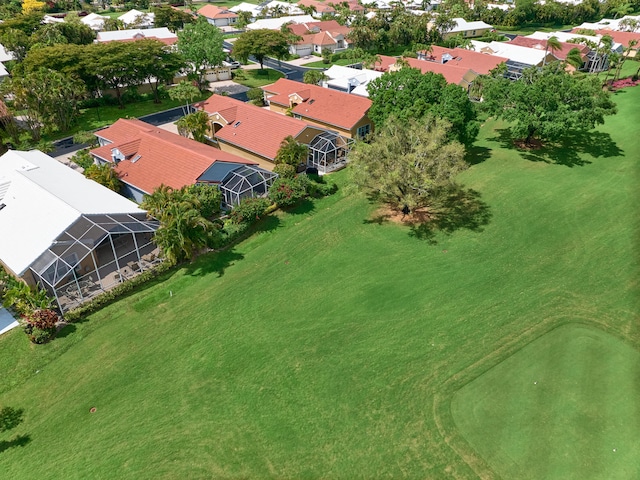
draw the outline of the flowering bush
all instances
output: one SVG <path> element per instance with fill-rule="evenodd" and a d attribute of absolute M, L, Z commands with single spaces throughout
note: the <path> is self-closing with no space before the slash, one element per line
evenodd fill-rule
<path fill-rule="evenodd" d="M 617 80 L 611 83 L 611 87 L 613 90 L 617 90 L 622 88 L 631 87 L 635 86 L 640 84 L 640 79 L 633 80 L 635 79 L 632 78 L 626 78 L 618 80 Z"/>
<path fill-rule="evenodd" d="M 269 199 L 275 203 L 280 207 L 284 207 L 293 205 L 308 195 L 309 180 L 306 175 L 300 175 L 293 178 L 279 178 L 275 180 L 269 191 Z"/>
<path fill-rule="evenodd" d="M 240 203 L 240 204 L 234 207 L 229 216 L 232 222 L 236 224 L 250 224 L 260 219 L 270 205 L 270 200 L 263 198 L 245 198 Z"/>
<path fill-rule="evenodd" d="M 56 332 L 56 324 L 58 320 L 58 315 L 53 311 L 49 309 L 40 309 L 33 312 L 27 317 L 24 327 L 25 332 L 33 343 L 42 344 L 50 340 Z"/>

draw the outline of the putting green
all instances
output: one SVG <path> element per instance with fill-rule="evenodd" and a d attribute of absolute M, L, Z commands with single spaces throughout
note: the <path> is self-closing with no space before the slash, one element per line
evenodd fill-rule
<path fill-rule="evenodd" d="M 504 478 L 533 479 L 621 479 L 640 478 L 640 464 L 636 456 L 640 449 L 640 410 L 638 402 L 640 386 L 640 353 L 611 334 L 584 325 L 570 324 L 556 329 L 542 336 L 460 389 L 452 399 L 452 414 L 458 428 L 469 443 L 497 474 Z"/>

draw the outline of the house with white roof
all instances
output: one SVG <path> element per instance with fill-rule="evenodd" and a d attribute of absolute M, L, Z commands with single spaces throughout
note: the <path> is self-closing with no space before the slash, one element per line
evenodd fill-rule
<path fill-rule="evenodd" d="M 618 19 L 610 19 L 604 18 L 597 22 L 586 22 L 577 27 L 577 29 L 600 30 L 625 31 L 629 32 L 640 31 L 640 15 L 633 16 L 631 15 L 627 15 Z M 638 22 L 638 26 L 634 28 L 629 26 L 629 22 L 633 22 Z"/>
<path fill-rule="evenodd" d="M 344 92 L 358 95 L 368 97 L 367 85 L 373 80 L 383 75 L 383 72 L 367 69 L 358 69 L 344 66 L 334 65 L 322 73 L 326 75 L 327 79 L 322 82 L 322 86 L 328 88 Z"/>
<path fill-rule="evenodd" d="M 462 18 L 454 18 L 455 26 L 444 34 L 442 38 L 447 39 L 456 35 L 459 35 L 465 38 L 481 37 L 485 35 L 494 28 L 490 25 L 482 21 L 476 21 L 468 22 Z"/>
<path fill-rule="evenodd" d="M 96 40 L 97 43 L 104 43 L 114 41 L 130 41 L 148 39 L 157 40 L 167 45 L 172 45 L 176 43 L 178 38 L 176 34 L 172 32 L 166 27 L 159 27 L 161 28 L 135 29 L 121 30 L 98 32 Z"/>
<path fill-rule="evenodd" d="M 271 30 L 280 30 L 282 26 L 287 23 L 294 23 L 298 24 L 303 23 L 308 23 L 317 21 L 310 15 L 299 15 L 297 16 L 286 16 L 277 18 L 261 19 L 246 26 L 246 30 L 270 29 Z"/>
<path fill-rule="evenodd" d="M 98 13 L 90 13 L 80 19 L 81 23 L 88 26 L 95 31 L 100 31 L 104 29 L 104 23 L 109 17 L 97 14 Z"/>
<path fill-rule="evenodd" d="M 53 297 L 63 312 L 75 307 L 96 295 L 112 288 L 124 279 L 148 268 L 157 250 L 151 239 L 159 224 L 147 218 L 146 212 L 133 202 L 80 174 L 38 150 L 28 151 L 9 151 L 0 157 L 0 262 L 9 273 L 31 285 L 44 289 Z"/>
<path fill-rule="evenodd" d="M 150 28 L 154 26 L 155 13 L 150 12 L 146 13 L 133 9 L 118 17 L 125 27 Z"/>

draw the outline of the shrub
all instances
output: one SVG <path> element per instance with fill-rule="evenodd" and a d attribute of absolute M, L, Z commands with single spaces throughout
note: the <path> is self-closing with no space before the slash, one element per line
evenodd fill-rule
<path fill-rule="evenodd" d="M 131 85 L 122 95 L 122 102 L 126 104 L 138 102 L 142 100 L 142 95 L 138 91 L 137 87 Z"/>
<path fill-rule="evenodd" d="M 245 198 L 240 203 L 240 204 L 234 207 L 229 217 L 232 222 L 236 224 L 250 224 L 260 219 L 270 205 L 271 202 L 265 198 Z"/>
<path fill-rule="evenodd" d="M 95 146 L 98 142 L 97 138 L 93 132 L 87 131 L 80 131 L 73 135 L 73 142 L 76 144 L 87 144 L 90 146 Z"/>
<path fill-rule="evenodd" d="M 300 175 L 293 178 L 279 178 L 275 180 L 269 191 L 269 199 L 281 207 L 285 207 L 293 205 L 303 198 L 307 196 L 308 192 L 309 180 L 306 175 Z"/>
<path fill-rule="evenodd" d="M 294 166 L 284 163 L 276 165 L 273 169 L 273 172 L 279 175 L 280 178 L 293 178 L 296 174 L 296 170 Z"/>
<path fill-rule="evenodd" d="M 30 314 L 26 319 L 24 327 L 25 332 L 33 343 L 40 344 L 46 343 L 55 335 L 56 329 L 56 324 L 58 320 L 58 315 L 53 311 L 49 309 L 39 309 Z"/>
<path fill-rule="evenodd" d="M 331 62 L 335 63 L 343 58 L 343 55 L 340 53 L 335 53 L 331 55 Z"/>
<path fill-rule="evenodd" d="M 85 170 L 94 164 L 94 159 L 89 153 L 88 149 L 84 149 L 77 152 L 70 160 Z"/>
<path fill-rule="evenodd" d="M 264 106 L 264 91 L 260 88 L 251 88 L 246 92 L 248 98 L 252 104 L 259 106 Z"/>
<path fill-rule="evenodd" d="M 204 185 L 200 184 L 198 185 L 192 185 L 184 187 L 185 193 L 193 196 L 199 201 L 199 210 L 202 216 L 208 219 L 212 218 L 214 216 L 219 214 L 221 210 L 222 195 L 218 187 L 214 185 Z"/>
<path fill-rule="evenodd" d="M 334 183 L 319 182 L 311 181 L 310 180 L 308 188 L 308 194 L 315 198 L 319 198 L 331 195 L 335 193 L 338 189 L 337 185 Z"/>

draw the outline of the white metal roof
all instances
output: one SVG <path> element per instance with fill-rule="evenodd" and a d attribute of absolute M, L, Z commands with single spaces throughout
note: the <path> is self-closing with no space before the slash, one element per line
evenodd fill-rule
<path fill-rule="evenodd" d="M 103 42 L 123 40 L 133 39 L 137 35 L 141 35 L 146 38 L 154 37 L 157 38 L 177 38 L 177 36 L 166 27 L 159 27 L 161 28 L 138 29 L 134 29 L 110 31 L 99 32 L 97 35 L 97 39 L 99 42 Z"/>
<path fill-rule="evenodd" d="M 243 2 L 233 7 L 229 8 L 229 11 L 236 13 L 240 11 L 244 11 L 252 13 L 253 16 L 257 16 L 262 10 L 264 8 L 258 5 L 245 2 Z"/>
<path fill-rule="evenodd" d="M 267 29 L 276 30 L 280 29 L 283 24 L 291 22 L 296 24 L 312 22 L 317 21 L 310 15 L 299 15 L 297 16 L 288 16 L 276 18 L 264 19 L 260 19 L 253 23 L 246 26 L 247 31 L 248 30 Z"/>
<path fill-rule="evenodd" d="M 14 57 L 12 53 L 7 51 L 4 46 L 0 43 L 0 62 L 4 62 L 9 61 L 14 59 Z"/>
<path fill-rule="evenodd" d="M 347 91 L 352 88 L 350 93 L 354 93 L 368 97 L 368 93 L 365 86 L 371 81 L 383 75 L 384 73 L 368 69 L 356 69 L 344 66 L 334 65 L 323 73 L 329 78 L 326 82 L 327 86 L 332 86 Z M 355 91 L 358 86 L 364 87 Z"/>
<path fill-rule="evenodd" d="M 9 151 L 0 157 L 0 205 L 4 205 L 0 210 L 0 260 L 17 275 L 22 275 L 32 263 L 50 246 L 57 236 L 84 214 L 138 213 L 143 212 L 136 204 L 64 165 L 38 150 L 28 151 Z"/>

